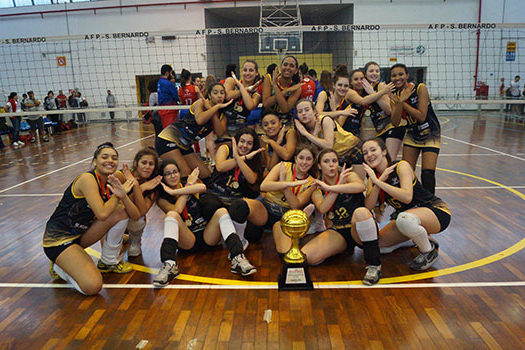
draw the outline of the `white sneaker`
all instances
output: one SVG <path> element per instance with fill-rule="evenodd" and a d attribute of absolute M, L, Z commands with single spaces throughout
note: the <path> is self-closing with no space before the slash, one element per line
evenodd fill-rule
<path fill-rule="evenodd" d="M 20 141 L 17 141 L 18 146 L 22 147 L 25 146 L 25 143 Z"/>
<path fill-rule="evenodd" d="M 243 276 L 247 276 L 252 274 L 256 272 L 256 268 L 252 265 L 244 255 L 245 254 L 240 254 L 236 256 L 231 260 L 231 272 L 233 273 L 240 274 Z"/>

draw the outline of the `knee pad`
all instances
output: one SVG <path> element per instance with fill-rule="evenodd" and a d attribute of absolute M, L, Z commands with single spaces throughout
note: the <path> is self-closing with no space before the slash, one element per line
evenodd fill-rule
<path fill-rule="evenodd" d="M 257 242 L 261 239 L 264 232 L 264 226 L 257 226 L 249 222 L 248 221 L 244 236 L 248 241 L 248 242 L 253 243 Z"/>
<path fill-rule="evenodd" d="M 407 237 L 412 238 L 418 235 L 419 231 L 419 227 L 421 222 L 418 216 L 411 213 L 402 212 L 398 216 L 396 220 L 396 225 L 400 232 Z"/>
<path fill-rule="evenodd" d="M 217 210 L 220 208 L 224 207 L 220 200 L 214 195 L 207 193 L 200 195 L 199 201 L 200 207 L 201 205 L 202 214 L 205 219 L 209 221 Z"/>
<path fill-rule="evenodd" d="M 131 233 L 142 232 L 144 229 L 146 225 L 146 220 L 144 215 L 137 220 L 132 220 L 130 219 L 127 226 L 127 230 Z"/>
<path fill-rule="evenodd" d="M 243 223 L 247 221 L 247 217 L 249 214 L 249 208 L 246 202 L 242 199 L 236 199 L 236 200 L 232 202 L 228 209 L 228 212 L 232 220 L 238 223 Z"/>

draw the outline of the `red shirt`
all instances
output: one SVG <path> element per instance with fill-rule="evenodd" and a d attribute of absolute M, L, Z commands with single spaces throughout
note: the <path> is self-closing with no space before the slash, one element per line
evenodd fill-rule
<path fill-rule="evenodd" d="M 61 94 L 60 96 L 60 94 L 56 97 L 59 103 L 59 108 L 66 108 L 67 106 L 67 97 L 65 95 Z"/>
<path fill-rule="evenodd" d="M 186 105 L 190 105 L 194 103 L 194 102 L 198 100 L 198 95 L 195 89 L 195 85 L 189 83 L 182 87 L 178 90 L 179 95 L 179 99 L 181 104 Z"/>
<path fill-rule="evenodd" d="M 302 81 L 303 84 L 301 88 L 301 98 L 303 99 L 307 99 L 311 101 L 314 101 L 314 97 L 316 92 L 316 87 L 315 82 L 305 77 Z"/>

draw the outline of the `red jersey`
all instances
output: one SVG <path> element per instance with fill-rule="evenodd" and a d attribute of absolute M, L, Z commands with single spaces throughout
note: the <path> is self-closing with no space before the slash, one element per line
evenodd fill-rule
<path fill-rule="evenodd" d="M 314 81 L 307 78 L 305 78 L 300 82 L 303 83 L 303 84 L 301 88 L 301 98 L 303 99 L 307 99 L 311 101 L 314 101 L 314 97 L 316 92 L 316 86 Z"/>
<path fill-rule="evenodd" d="M 190 105 L 194 103 L 194 102 L 198 100 L 198 94 L 197 94 L 195 85 L 189 83 L 182 87 L 180 88 L 178 92 L 179 96 L 179 100 L 182 105 Z"/>

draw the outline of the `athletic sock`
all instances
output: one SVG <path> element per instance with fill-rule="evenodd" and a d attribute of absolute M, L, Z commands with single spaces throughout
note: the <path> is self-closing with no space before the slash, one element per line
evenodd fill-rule
<path fill-rule="evenodd" d="M 101 258 L 102 263 L 109 265 L 114 265 L 119 263 L 118 258 L 120 254 L 120 249 L 122 244 L 123 238 L 124 233 L 126 229 L 128 222 L 127 218 L 118 222 L 109 229 L 105 237 L 105 241 L 102 247 Z"/>
<path fill-rule="evenodd" d="M 378 234 L 376 222 L 373 218 L 368 218 L 367 220 L 361 221 L 356 223 L 356 230 L 359 237 L 363 244 L 363 248 L 365 261 L 367 265 L 380 266 L 380 254 L 378 242 Z"/>
<path fill-rule="evenodd" d="M 222 236 L 227 247 L 230 252 L 231 259 L 243 252 L 243 245 L 240 238 L 238 234 L 236 234 L 234 222 L 231 219 L 230 214 L 225 214 L 219 218 L 219 225 Z M 243 225 L 246 226 L 246 223 Z"/>

